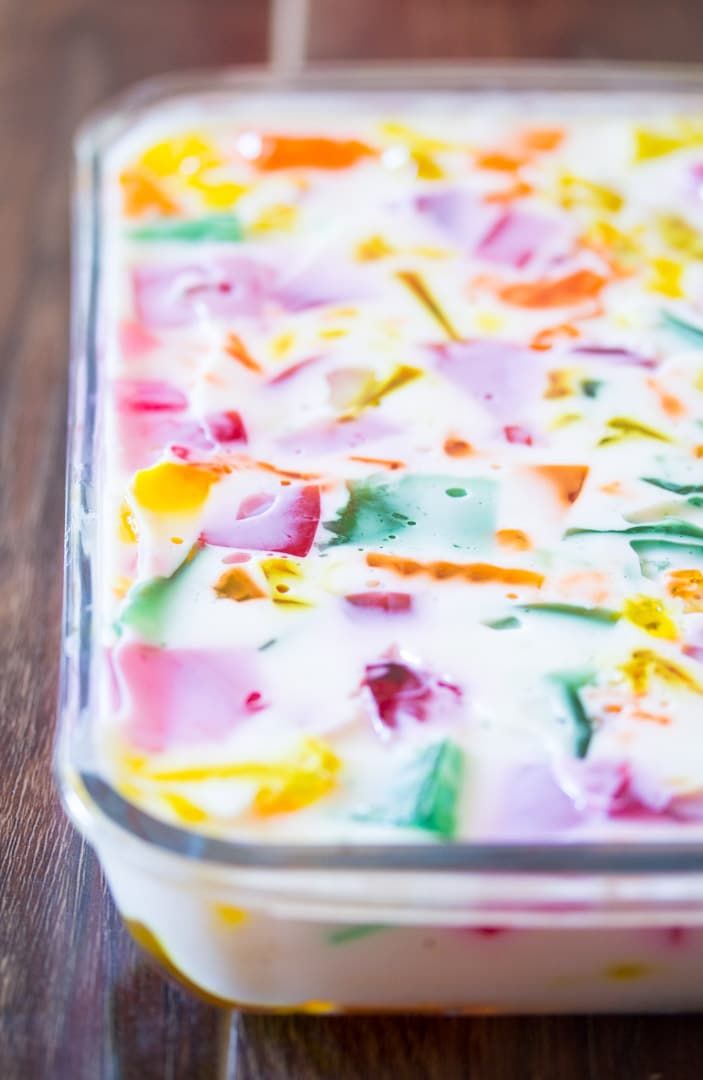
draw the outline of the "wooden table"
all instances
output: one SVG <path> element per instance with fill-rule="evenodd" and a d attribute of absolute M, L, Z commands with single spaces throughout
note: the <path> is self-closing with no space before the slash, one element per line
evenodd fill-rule
<path fill-rule="evenodd" d="M 67 1080 L 209 1078 L 228 1074 L 242 1080 L 384 1080 L 455 1080 L 572 1080 L 621 1077 L 631 1080 L 696 1080 L 703 1075 L 703 1024 L 696 1017 L 517 1019 L 369 1019 L 241 1017 L 231 1022 L 161 979 L 138 954 L 120 925 L 94 857 L 82 844 L 58 807 L 50 774 L 59 639 L 68 292 L 68 180 L 70 134 L 86 111 L 132 81 L 167 69 L 260 60 L 266 52 L 267 9 L 257 0 L 0 0 L 0 341 L 0 1076 L 5 1080 Z M 703 7 L 698 0 L 571 0 L 346 0 L 313 0 L 312 54 L 317 57 L 530 56 L 695 60 L 703 59 Z M 229 1039 L 229 1065 L 217 1069 L 218 1050 Z"/>

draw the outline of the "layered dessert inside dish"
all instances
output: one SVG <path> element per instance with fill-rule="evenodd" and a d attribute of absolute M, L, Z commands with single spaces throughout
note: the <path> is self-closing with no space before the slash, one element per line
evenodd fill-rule
<path fill-rule="evenodd" d="M 103 772 L 124 796 L 159 818 L 223 837 L 264 841 L 406 843 L 466 840 L 663 839 L 701 835 L 703 807 L 703 122 L 687 116 L 585 99 L 301 97 L 268 96 L 158 109 L 111 149 L 102 181 L 99 305 L 98 553 L 101 691 L 95 731 Z"/>

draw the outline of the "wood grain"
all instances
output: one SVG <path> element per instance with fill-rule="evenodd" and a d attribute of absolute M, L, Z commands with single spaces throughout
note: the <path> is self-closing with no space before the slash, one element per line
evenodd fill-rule
<path fill-rule="evenodd" d="M 4 266 L 0 291 L 0 572 L 3 585 L 0 613 L 0 1071 L 3 1080 L 212 1077 L 221 1017 L 165 982 L 142 961 L 121 928 L 92 853 L 81 844 L 57 804 L 50 772 L 59 637 L 63 520 L 63 481 L 68 293 L 68 182 L 72 132 L 89 109 L 133 81 L 175 67 L 253 60 L 264 57 L 267 11 L 258 0 L 200 4 L 187 0 L 172 0 L 167 5 L 131 0 L 116 4 L 70 0 L 0 3 L 0 159 L 2 166 L 0 233 Z"/>
<path fill-rule="evenodd" d="M 267 11 L 261 0 L 0 0 L 0 233 L 3 264 L 0 288 L 0 868 L 0 1077 L 4 1080 L 196 1080 L 223 1077 L 223 1038 L 229 1034 L 229 1075 L 240 1080 L 459 1080 L 590 1080 L 619 1076 L 632 1080 L 699 1080 L 703 1055 L 703 1025 L 694 1017 L 521 1019 L 289 1018 L 244 1016 L 231 1021 L 165 981 L 140 957 L 121 928 L 93 855 L 81 844 L 58 807 L 50 772 L 59 634 L 68 291 L 68 183 L 71 133 L 89 108 L 137 79 L 175 68 L 259 60 L 265 55 Z M 617 57 L 699 61 L 703 54 L 703 8 L 697 0 L 670 0 L 665 8 L 651 0 L 580 0 L 569 5 L 547 0 L 311 0 L 314 16 L 310 46 L 314 57 L 488 56 Z"/>

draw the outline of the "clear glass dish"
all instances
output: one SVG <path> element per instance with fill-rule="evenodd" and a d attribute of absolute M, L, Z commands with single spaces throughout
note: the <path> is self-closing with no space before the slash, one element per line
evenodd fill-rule
<path fill-rule="evenodd" d="M 101 208 L 102 163 L 109 148 L 158 109 L 259 97 L 270 93 L 303 96 L 319 92 L 379 96 L 389 102 L 439 92 L 519 94 L 527 109 L 553 92 L 634 98 L 642 109 L 691 103 L 703 90 L 701 75 L 680 68 L 490 64 L 316 69 L 289 78 L 258 70 L 175 76 L 140 85 L 92 119 L 78 136 L 75 199 L 74 270 L 63 651 L 56 767 L 64 803 L 74 822 L 98 853 L 118 907 L 136 939 L 186 985 L 227 1006 L 319 1012 L 369 1011 L 506 1012 L 699 1008 L 703 1002 L 703 846 L 690 843 L 477 843 L 378 845 L 256 844 L 218 839 L 153 818 L 116 792 L 98 772 L 91 734 L 96 682 L 95 493 L 97 449 L 101 435 L 98 416 L 99 292 L 103 267 Z"/>

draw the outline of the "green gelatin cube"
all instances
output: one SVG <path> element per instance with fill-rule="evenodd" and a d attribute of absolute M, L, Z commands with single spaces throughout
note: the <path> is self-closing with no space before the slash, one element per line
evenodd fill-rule
<path fill-rule="evenodd" d="M 671 540 L 654 539 L 650 540 L 632 540 L 630 546 L 639 559 L 642 576 L 651 580 L 656 579 L 660 573 L 670 570 L 697 568 L 703 568 L 703 545 L 680 543 Z"/>
<path fill-rule="evenodd" d="M 555 686 L 559 693 L 563 705 L 572 724 L 573 738 L 573 749 L 576 757 L 583 758 L 587 755 L 593 734 L 593 725 L 583 705 L 580 695 L 582 689 L 594 681 L 595 676 L 593 671 L 553 672 L 549 677 L 550 682 Z"/>
<path fill-rule="evenodd" d="M 683 317 L 665 309 L 661 312 L 663 323 L 666 327 L 676 333 L 690 344 L 703 348 L 703 329 L 686 321 Z"/>
<path fill-rule="evenodd" d="M 389 480 L 385 472 L 363 479 L 348 481 L 348 501 L 333 521 L 325 522 L 326 527 L 335 537 L 330 544 L 382 545 L 392 539 L 400 538 L 399 548 L 408 543 L 441 540 L 445 546 L 476 550 L 491 544 L 495 528 L 495 481 L 484 477 L 460 478 L 443 475 L 408 475 L 396 480 Z"/>
<path fill-rule="evenodd" d="M 703 484 L 687 484 L 683 485 L 662 479 L 651 477 L 641 477 L 642 481 L 649 484 L 670 492 L 684 496 L 703 493 Z"/>
<path fill-rule="evenodd" d="M 494 630 L 503 630 L 516 629 L 521 626 L 520 620 L 514 616 L 506 616 L 498 619 L 484 621 L 483 625 Z"/>
<path fill-rule="evenodd" d="M 141 242 L 238 242 L 243 239 L 244 233 L 241 223 L 235 215 L 218 214 L 189 220 L 163 220 L 139 227 L 130 231 L 131 239 Z"/>
<path fill-rule="evenodd" d="M 618 621 L 620 617 L 619 612 L 610 609 L 597 607 L 589 607 L 559 603 L 550 603 L 546 602 L 518 605 L 520 611 L 528 613 L 540 613 L 577 618 L 604 624 L 612 624 Z"/>
<path fill-rule="evenodd" d="M 650 526 L 646 525 L 634 526 L 623 531 L 628 534 L 634 534 L 646 537 L 662 535 L 666 537 L 678 537 L 691 538 L 703 540 L 703 528 L 692 523 L 678 519 L 667 519 L 667 520 Z"/>
<path fill-rule="evenodd" d="M 590 379 L 583 379 L 580 384 L 582 392 L 585 396 L 592 399 L 597 397 L 604 384 L 602 380 Z"/>
<path fill-rule="evenodd" d="M 128 627 L 135 631 L 146 642 L 163 645 L 171 607 L 179 588 L 188 570 L 195 560 L 198 549 L 194 549 L 169 577 L 157 577 L 134 586 L 128 594 L 117 624 L 118 630 Z"/>
<path fill-rule="evenodd" d="M 461 748 L 448 738 L 422 749 L 400 774 L 386 800 L 366 813 L 358 815 L 359 819 L 370 822 L 415 828 L 429 832 L 446 839 L 455 837 L 458 826 L 458 807 L 464 778 L 464 757 Z"/>
<path fill-rule="evenodd" d="M 565 537 L 580 535 L 610 535 L 649 538 L 690 538 L 703 540 L 703 528 L 684 520 L 671 518 L 657 523 L 636 525 L 621 530 L 615 529 L 595 529 L 573 528 L 566 531 Z"/>
<path fill-rule="evenodd" d="M 350 943 L 360 940 L 388 929 L 387 925 L 379 924 L 361 924 L 341 928 L 333 931 L 329 935 L 327 939 L 329 944 L 334 945 L 341 945 Z"/>

